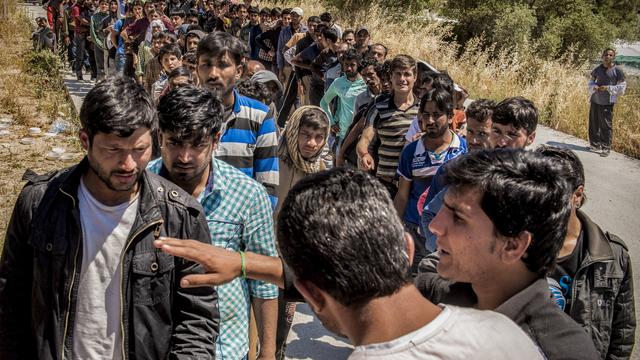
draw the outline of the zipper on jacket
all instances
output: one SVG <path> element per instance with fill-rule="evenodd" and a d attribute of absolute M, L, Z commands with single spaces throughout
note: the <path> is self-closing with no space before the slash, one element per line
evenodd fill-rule
<path fill-rule="evenodd" d="M 138 230 L 134 235 L 130 237 L 125 246 L 121 254 L 120 263 L 121 276 L 120 281 L 120 288 L 121 294 L 120 298 L 121 302 L 120 307 L 120 322 L 121 344 L 121 349 L 122 359 L 125 360 L 127 359 L 126 354 L 125 342 L 124 319 L 124 294 L 125 292 L 123 287 L 124 283 L 124 269 L 123 265 L 124 261 L 124 257 L 130 245 L 137 236 L 144 231 L 150 228 L 151 226 L 158 225 L 158 226 L 164 222 L 163 220 L 157 220 L 146 225 Z M 158 228 L 153 234 L 159 232 Z"/>
<path fill-rule="evenodd" d="M 67 308 L 65 316 L 64 328 L 63 332 L 61 348 L 61 359 L 64 360 L 65 358 L 65 342 L 67 337 L 68 325 L 69 321 L 71 304 L 71 300 L 73 289 L 74 284 L 76 276 L 77 264 L 78 255 L 79 255 L 80 244 L 78 244 L 75 253 L 73 263 L 74 263 L 73 267 L 72 276 L 68 292 L 67 304 Z M 74 210 L 76 206 L 75 199 L 69 194 L 60 189 L 61 192 L 66 195 L 72 200 Z"/>

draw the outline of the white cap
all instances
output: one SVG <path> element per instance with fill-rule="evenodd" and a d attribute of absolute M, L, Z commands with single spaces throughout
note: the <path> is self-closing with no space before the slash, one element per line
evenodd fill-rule
<path fill-rule="evenodd" d="M 291 13 L 295 13 L 300 16 L 302 17 L 303 15 L 303 10 L 299 7 L 295 7 L 291 9 Z"/>

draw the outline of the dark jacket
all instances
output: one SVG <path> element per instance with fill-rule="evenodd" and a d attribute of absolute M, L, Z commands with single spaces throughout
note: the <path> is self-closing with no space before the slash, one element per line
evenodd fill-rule
<path fill-rule="evenodd" d="M 582 225 L 584 246 L 583 260 L 574 278 L 572 289 L 573 301 L 570 311 L 570 316 L 576 321 L 582 325 L 592 338 L 598 351 L 603 359 L 629 359 L 634 346 L 636 321 L 634 302 L 632 268 L 627 248 L 623 241 L 615 235 L 604 232 L 582 212 L 578 210 L 577 215 Z"/>
<path fill-rule="evenodd" d="M 508 317 L 521 327 L 538 346 L 549 360 L 561 359 L 565 360 L 574 359 L 579 360 L 598 359 L 599 357 L 589 336 L 581 329 L 579 325 L 553 303 L 546 278 L 540 278 L 529 286 L 500 305 L 495 311 Z M 473 306 L 476 302 L 476 297 L 470 285 L 465 283 L 454 283 L 443 279 L 436 273 L 428 272 L 419 274 L 415 280 L 415 284 L 425 297 L 434 303 L 441 303 L 467 307 Z"/>
<path fill-rule="evenodd" d="M 80 178 L 89 167 L 86 158 L 78 166 L 40 176 L 32 172 L 24 175 L 28 182 L 19 196 L 8 228 L 0 265 L 0 359 L 54 359 L 71 358 L 72 352 L 74 320 L 82 255 L 82 234 L 77 195 Z M 204 272 L 199 265 L 176 258 L 154 248 L 152 242 L 159 236 L 196 239 L 206 242 L 210 241 L 208 228 L 200 205 L 177 186 L 145 170 L 140 180 L 138 212 L 123 251 L 121 289 L 123 302 L 120 332 L 123 340 L 123 356 L 132 359 L 198 358 L 211 360 L 214 356 L 214 344 L 219 330 L 219 314 L 217 306 L 217 294 L 212 287 L 181 289 L 178 282 L 184 275 Z"/>

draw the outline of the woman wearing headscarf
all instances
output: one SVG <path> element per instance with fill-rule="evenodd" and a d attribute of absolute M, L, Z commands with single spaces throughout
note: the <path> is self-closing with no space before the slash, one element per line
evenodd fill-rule
<path fill-rule="evenodd" d="M 290 117 L 280 141 L 279 150 L 279 184 L 277 190 L 277 194 L 279 201 L 274 214 L 276 225 L 281 205 L 290 189 L 300 180 L 309 174 L 315 173 L 325 169 L 325 165 L 322 159 L 321 154 L 329 136 L 330 124 L 327 114 L 318 106 L 301 106 Z M 280 299 L 276 341 L 276 360 L 284 359 L 287 337 L 290 330 L 295 312 L 295 303 L 288 303 Z"/>

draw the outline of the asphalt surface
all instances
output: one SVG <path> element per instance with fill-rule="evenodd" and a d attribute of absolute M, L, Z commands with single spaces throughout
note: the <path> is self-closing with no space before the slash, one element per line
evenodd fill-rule
<path fill-rule="evenodd" d="M 616 234 L 627 243 L 634 270 L 634 288 L 640 289 L 640 161 L 612 151 L 609 157 L 603 158 L 587 149 L 588 143 L 583 140 L 539 125 L 534 146 L 545 144 L 569 148 L 574 150 L 583 163 L 585 169 L 587 202 L 582 209 L 598 224 L 605 230 Z M 338 360 L 347 358 L 352 348 L 348 340 L 329 333 L 321 324 L 306 304 L 299 304 L 294 320 L 294 324 L 288 338 L 287 358 L 294 359 Z M 70 72 L 65 75 L 65 81 L 78 112 L 84 95 L 94 85 L 88 81 L 78 81 Z M 46 15 L 40 6 L 27 5 L 26 8 L 33 18 Z M 635 303 L 638 310 L 636 318 L 640 320 L 640 295 L 636 293 Z M 640 351 L 636 350 L 631 358 L 635 360 L 640 360 Z M 636 331 L 636 342 L 638 336 Z"/>

